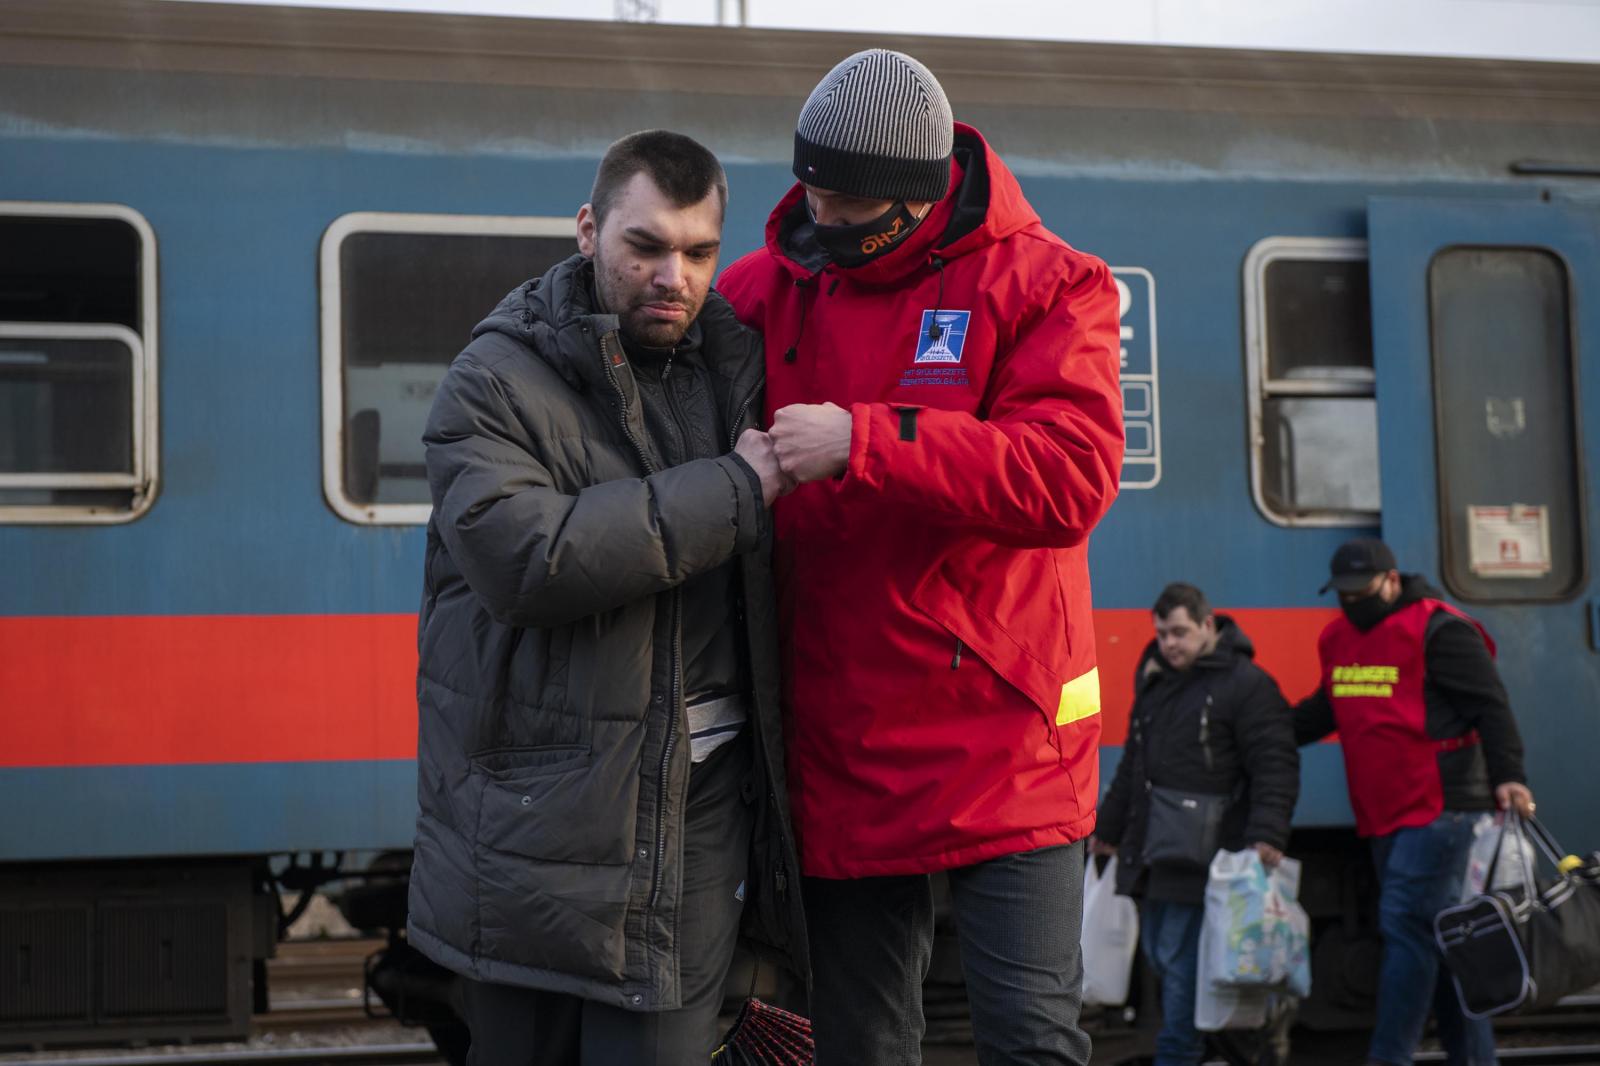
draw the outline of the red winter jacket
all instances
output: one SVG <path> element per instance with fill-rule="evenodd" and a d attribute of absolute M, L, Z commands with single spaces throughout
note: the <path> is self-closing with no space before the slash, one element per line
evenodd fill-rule
<path fill-rule="evenodd" d="M 798 185 L 778 204 L 767 225 L 767 247 L 730 265 L 718 283 L 742 319 L 767 338 L 767 415 L 789 404 L 835 402 L 853 412 L 851 455 L 842 478 L 805 485 L 775 506 L 790 788 L 805 874 L 836 878 L 928 872 L 1079 839 L 1093 831 L 1098 785 L 1099 705 L 1086 540 L 1116 495 L 1123 447 L 1118 358 L 1118 295 L 1106 264 L 1070 247 L 1043 227 L 1009 171 L 974 129 L 958 124 L 951 191 L 895 250 L 858 268 L 806 269 L 817 248 L 805 240 L 803 189 Z"/>

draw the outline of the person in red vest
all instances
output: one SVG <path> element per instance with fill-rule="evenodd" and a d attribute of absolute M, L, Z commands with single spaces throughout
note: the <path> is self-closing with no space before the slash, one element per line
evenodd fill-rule
<path fill-rule="evenodd" d="M 1045 229 L 1011 173 L 975 128 L 954 122 L 943 88 L 923 64 L 903 54 L 876 48 L 849 56 L 822 79 L 801 110 L 794 140 L 794 185 L 770 215 L 766 246 L 729 267 L 717 284 L 742 321 L 765 334 L 769 431 L 782 468 L 801 485 L 774 507 L 788 758 L 815 980 L 812 1001 L 819 1066 L 920 1063 L 921 989 L 933 942 L 932 872 L 947 871 L 979 1058 L 990 1063 L 1086 1063 L 1090 1042 L 1078 1025 L 1083 842 L 1094 828 L 1101 721 L 1086 541 L 1117 493 L 1122 455 L 1118 293 L 1109 267 Z"/>
<path fill-rule="evenodd" d="M 1319 689 L 1295 708 L 1297 741 L 1305 745 L 1338 729 L 1358 834 L 1369 839 L 1380 883 L 1379 922 L 1383 944 L 1374 1028 L 1367 1061 L 1388 1066 L 1411 1064 L 1431 1006 L 1451 1066 L 1476 1066 L 1497 1061 L 1489 1021 L 1466 1019 L 1433 939 L 1433 916 L 1459 898 L 1475 824 L 1485 811 L 1512 808 L 1529 815 L 1536 807 L 1523 770 L 1523 747 L 1506 692 L 1493 662 L 1495 643 L 1477 621 L 1449 604 L 1420 575 L 1399 573 L 1393 553 L 1382 541 L 1364 537 L 1344 543 L 1334 554 L 1324 591 L 1337 590 L 1342 616 L 1329 623 L 1318 640 L 1322 679 Z"/>

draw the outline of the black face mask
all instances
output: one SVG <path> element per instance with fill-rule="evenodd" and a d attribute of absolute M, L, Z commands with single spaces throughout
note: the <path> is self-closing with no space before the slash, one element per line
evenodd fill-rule
<path fill-rule="evenodd" d="M 832 262 L 844 268 L 862 265 L 888 252 L 900 243 L 916 226 L 920 220 L 912 214 L 904 201 L 899 201 L 890 206 L 882 215 L 866 222 L 847 225 L 820 225 L 812 218 L 816 240 L 828 254 Z M 806 208 L 810 215 L 809 201 Z"/>
<path fill-rule="evenodd" d="M 1390 613 L 1392 605 L 1384 601 L 1378 591 L 1354 601 L 1341 600 L 1340 606 L 1346 618 L 1359 630 L 1365 632 L 1377 625 Z"/>

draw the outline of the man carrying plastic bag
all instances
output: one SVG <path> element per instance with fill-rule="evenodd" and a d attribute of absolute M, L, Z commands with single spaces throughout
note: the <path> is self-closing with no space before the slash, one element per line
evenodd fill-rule
<path fill-rule="evenodd" d="M 1286 857 L 1268 871 L 1254 848 L 1235 852 L 1219 851 L 1211 864 L 1206 891 L 1205 914 L 1200 939 L 1195 1025 L 1200 1031 L 1261 1027 L 1285 995 L 1304 999 L 1310 990 L 1309 919 L 1297 900 L 1301 864 Z"/>
<path fill-rule="evenodd" d="M 1117 855 L 1117 891 L 1139 899 L 1140 946 L 1160 988 L 1162 1025 L 1156 1039 L 1156 1066 L 1199 1066 L 1207 1041 L 1194 1027 L 1198 955 L 1208 866 L 1218 849 L 1254 848 L 1267 862 L 1281 860 L 1298 791 L 1298 761 L 1288 709 L 1276 683 L 1254 661 L 1254 646 L 1231 617 L 1213 612 L 1199 588 L 1178 582 L 1162 591 L 1151 612 L 1156 636 L 1142 654 L 1135 676 L 1135 699 L 1122 758 L 1101 808 L 1093 848 L 1097 855 Z"/>

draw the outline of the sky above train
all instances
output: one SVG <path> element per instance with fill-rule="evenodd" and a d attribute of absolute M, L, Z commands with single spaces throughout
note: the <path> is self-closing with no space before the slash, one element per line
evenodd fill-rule
<path fill-rule="evenodd" d="M 1204 46 L 1469 56 L 1600 62 L 1600 0 L 1119 0 L 1115 3 L 1091 3 L 1086 0 L 986 0 L 982 3 L 917 0 L 745 0 L 743 7 L 750 26 L 817 30 L 912 33 Z M 655 21 L 704 24 L 737 21 L 740 0 L 251 0 L 260 3 L 566 18 L 614 18 L 619 11 L 653 13 Z"/>

